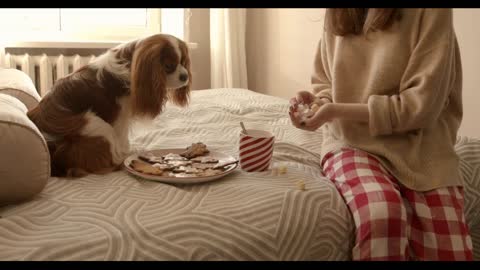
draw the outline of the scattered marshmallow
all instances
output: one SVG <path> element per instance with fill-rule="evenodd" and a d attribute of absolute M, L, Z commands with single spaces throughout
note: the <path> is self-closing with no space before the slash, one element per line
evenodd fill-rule
<path fill-rule="evenodd" d="M 280 175 L 283 175 L 287 173 L 288 169 L 285 165 L 281 165 L 280 167 L 279 165 L 278 171 Z"/>
<path fill-rule="evenodd" d="M 302 180 L 300 180 L 296 182 L 297 188 L 302 191 L 303 191 L 307 190 L 305 188 L 305 182 Z"/>

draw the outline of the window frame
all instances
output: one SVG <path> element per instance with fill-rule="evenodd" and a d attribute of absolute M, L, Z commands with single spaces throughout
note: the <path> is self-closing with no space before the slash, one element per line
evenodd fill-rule
<path fill-rule="evenodd" d="M 49 30 L 44 31 L 40 30 L 30 30 L 20 31 L 13 29 L 10 31 L 4 30 L 3 36 L 0 40 L 0 47 L 2 44 L 23 43 L 48 43 L 46 42 L 58 43 L 62 42 L 67 43 L 104 43 L 108 44 L 113 43 L 118 43 L 127 41 L 148 35 L 161 32 L 161 9 L 147 9 L 147 22 L 145 27 L 125 26 L 118 27 L 112 26 L 96 27 L 95 32 L 85 28 L 79 28 L 72 26 L 66 30 L 62 30 L 60 21 L 58 24 L 58 30 L 55 31 Z"/>
<path fill-rule="evenodd" d="M 0 34 L 0 66 L 2 63 L 2 57 L 5 53 L 5 48 L 13 47 L 14 48 L 69 48 L 108 49 L 133 39 L 140 38 L 143 36 L 161 32 L 161 8 L 147 9 L 147 13 L 148 19 L 145 31 L 141 32 L 135 31 L 131 29 L 126 31 L 121 35 L 97 35 L 102 32 L 98 30 L 95 35 L 86 36 L 85 33 L 70 31 L 71 32 L 51 31 L 24 31 L 21 33 L 16 33 L 12 31 Z M 198 48 L 198 44 L 194 42 L 189 42 L 189 29 L 185 23 L 183 40 L 187 42 L 188 47 L 193 50 Z M 188 20 L 191 9 L 184 9 L 184 20 Z M 106 30 L 103 27 L 102 31 Z"/>
<path fill-rule="evenodd" d="M 139 37 L 161 32 L 161 9 L 155 9 L 147 8 L 146 25 L 142 27 L 138 26 L 121 26 L 117 27 L 113 26 L 102 26 L 98 27 L 93 31 L 82 27 L 78 27 L 74 25 L 70 25 L 66 30 L 60 30 L 60 35 L 65 37 L 67 39 L 98 40 L 96 41 L 125 41 Z"/>

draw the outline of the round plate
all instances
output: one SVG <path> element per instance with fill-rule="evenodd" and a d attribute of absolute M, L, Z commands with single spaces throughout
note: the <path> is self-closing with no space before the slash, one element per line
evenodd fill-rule
<path fill-rule="evenodd" d="M 124 160 L 124 166 L 126 170 L 130 173 L 145 179 L 163 182 L 168 183 L 185 184 L 196 183 L 201 183 L 215 180 L 223 177 L 233 172 L 237 167 L 238 163 L 227 166 L 227 169 L 222 173 L 216 175 L 210 176 L 206 176 L 182 177 L 178 177 L 160 176 L 147 174 L 139 172 L 130 167 L 131 160 L 138 159 L 138 155 L 136 154 L 130 156 Z M 219 152 L 214 151 L 210 151 L 210 153 L 201 157 L 211 157 L 219 160 L 219 163 L 234 161 L 237 160 L 233 157 Z M 151 153 L 158 156 L 161 155 L 166 155 L 170 153 L 179 154 L 186 150 L 183 148 L 175 148 L 171 149 L 166 149 L 152 150 L 145 153 Z"/>

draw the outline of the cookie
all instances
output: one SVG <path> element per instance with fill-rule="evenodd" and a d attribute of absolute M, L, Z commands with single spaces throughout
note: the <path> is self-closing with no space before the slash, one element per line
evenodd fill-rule
<path fill-rule="evenodd" d="M 206 145 L 200 142 L 196 143 L 193 143 L 191 146 L 187 147 L 186 151 L 180 154 L 180 155 L 189 159 L 191 159 L 197 157 L 202 156 L 209 153 L 210 151 L 208 150 Z"/>
<path fill-rule="evenodd" d="M 147 174 L 156 175 L 162 175 L 164 171 L 162 169 L 155 167 L 148 163 L 138 160 L 132 160 L 130 164 L 131 167 L 136 171 Z"/>
<path fill-rule="evenodd" d="M 206 163 L 216 163 L 220 160 L 210 157 L 196 157 L 189 160 L 193 161 L 191 162 Z"/>
<path fill-rule="evenodd" d="M 192 164 L 192 161 L 187 160 L 183 161 L 175 160 L 170 160 L 172 161 L 167 161 L 169 165 L 173 166 L 174 167 L 187 166 Z"/>
<path fill-rule="evenodd" d="M 155 156 L 154 154 L 150 153 L 142 153 L 138 155 L 138 158 L 143 161 L 154 164 L 155 163 L 161 163 L 163 162 L 163 158 L 160 156 Z"/>
<path fill-rule="evenodd" d="M 175 168 L 174 166 L 170 164 L 160 163 L 156 163 L 152 165 L 152 166 L 160 169 L 164 171 L 170 171 L 174 169 Z"/>
<path fill-rule="evenodd" d="M 173 171 L 177 173 L 178 172 L 182 172 L 190 174 L 193 174 L 198 173 L 203 171 L 203 170 L 187 166 L 181 166 L 173 169 Z"/>
<path fill-rule="evenodd" d="M 188 160 L 188 159 L 179 155 L 179 154 L 170 153 L 166 155 L 162 158 L 166 161 L 184 161 Z"/>
<path fill-rule="evenodd" d="M 187 167 L 183 166 L 177 166 L 179 167 L 174 167 L 172 171 L 175 173 L 180 173 L 185 172 L 185 168 Z"/>

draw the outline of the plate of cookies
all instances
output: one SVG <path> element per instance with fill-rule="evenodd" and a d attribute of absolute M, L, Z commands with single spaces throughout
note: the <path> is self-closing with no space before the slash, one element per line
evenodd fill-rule
<path fill-rule="evenodd" d="M 186 184 L 207 182 L 221 178 L 231 173 L 237 168 L 238 160 L 233 157 L 223 153 L 215 151 L 210 151 L 204 143 L 199 142 L 185 148 L 179 148 L 161 149 L 135 154 L 125 159 L 124 164 L 125 169 L 130 173 L 145 179 L 169 183 L 175 183 Z"/>

